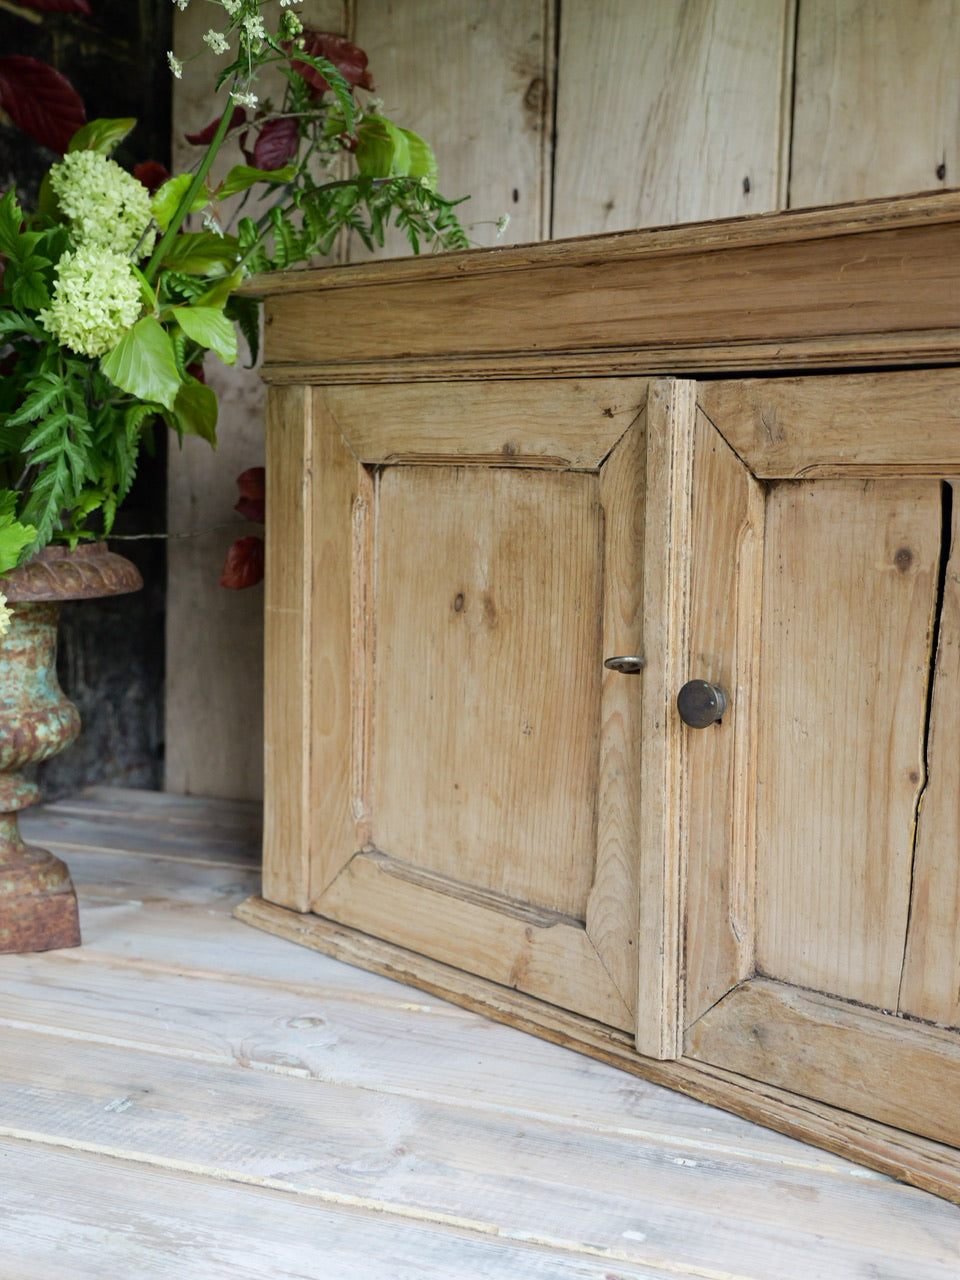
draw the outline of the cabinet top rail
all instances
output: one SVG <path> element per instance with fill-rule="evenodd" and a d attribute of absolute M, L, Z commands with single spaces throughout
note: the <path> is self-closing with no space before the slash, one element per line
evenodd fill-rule
<path fill-rule="evenodd" d="M 292 271 L 254 278 L 245 291 L 265 298 L 266 328 L 264 378 L 273 382 L 381 381 L 654 372 L 679 374 L 858 365 L 954 363 L 960 356 L 960 192 L 956 191 L 517 246 Z"/>

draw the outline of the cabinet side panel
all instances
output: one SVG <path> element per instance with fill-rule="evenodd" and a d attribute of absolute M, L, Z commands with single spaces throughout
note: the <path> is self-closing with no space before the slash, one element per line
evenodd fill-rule
<path fill-rule="evenodd" d="M 308 697 L 310 633 L 308 607 L 312 586 L 309 547 L 313 507 L 310 393 L 302 388 L 269 389 L 267 406 L 265 625 L 264 774 L 264 895 L 269 901 L 304 912 L 309 907 L 309 810 L 310 732 Z"/>
<path fill-rule="evenodd" d="M 761 689 L 758 770 L 758 969 L 768 976 L 886 1009 L 896 1009 L 909 902 L 915 817 L 922 784 L 924 722 L 941 538 L 941 497 L 937 481 L 789 481 L 771 488 L 767 511 L 761 649 Z"/>

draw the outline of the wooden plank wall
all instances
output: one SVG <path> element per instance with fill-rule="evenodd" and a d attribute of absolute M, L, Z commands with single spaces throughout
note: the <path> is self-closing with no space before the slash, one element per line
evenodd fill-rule
<path fill-rule="evenodd" d="M 430 139 L 438 154 L 443 189 L 449 194 L 473 193 L 463 215 L 477 244 L 492 244 L 501 214 L 512 219 L 500 243 L 515 243 L 950 187 L 960 184 L 960 7 L 952 0 L 635 0 L 352 0 L 306 0 L 303 17 L 313 25 L 346 31 L 367 49 L 386 110 Z M 171 542 L 168 603 L 167 790 L 228 798 L 257 798 L 261 788 L 262 588 L 238 595 L 217 587 L 224 550 L 244 527 Z M 170 529 L 181 533 L 230 521 L 236 473 L 263 460 L 263 403 L 255 375 L 236 370 L 213 374 L 222 393 L 221 448 L 212 457 L 204 445 L 173 456 L 170 469 Z M 202 58 L 186 66 L 175 101 L 175 141 L 212 115 L 201 95 L 209 77 Z M 207 7 L 192 6 L 177 15 L 176 47 L 181 56 L 199 47 Z"/>

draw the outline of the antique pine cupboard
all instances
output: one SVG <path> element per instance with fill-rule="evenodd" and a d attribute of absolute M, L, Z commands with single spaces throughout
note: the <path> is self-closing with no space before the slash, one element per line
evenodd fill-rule
<path fill-rule="evenodd" d="M 960 197 L 946 194 L 446 256 L 286 274 L 266 281 L 268 414 L 267 807 L 263 897 L 239 908 L 250 922 L 417 985 L 960 1200 L 960 501 Z"/>

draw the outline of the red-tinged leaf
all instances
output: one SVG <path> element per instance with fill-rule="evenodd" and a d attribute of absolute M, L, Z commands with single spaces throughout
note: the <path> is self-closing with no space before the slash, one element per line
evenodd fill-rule
<path fill-rule="evenodd" d="M 92 16 L 92 11 L 88 0 L 17 0 L 20 5 L 40 12 L 61 12 L 77 14 L 84 16 Z"/>
<path fill-rule="evenodd" d="M 204 366 L 202 361 L 198 361 L 187 366 L 187 374 L 195 379 L 202 384 L 206 386 L 204 370 Z"/>
<path fill-rule="evenodd" d="M 266 122 L 260 131 L 253 149 L 252 167 L 268 171 L 272 171 L 281 168 L 296 157 L 299 146 L 299 129 L 297 121 L 293 119 L 277 119 Z"/>
<path fill-rule="evenodd" d="M 238 477 L 236 482 L 241 495 L 235 507 L 240 514 L 249 519 L 261 523 L 265 523 L 265 467 L 254 467 L 247 470 Z"/>
<path fill-rule="evenodd" d="M 333 64 L 350 85 L 368 90 L 374 89 L 374 83 L 367 68 L 368 57 L 361 48 L 340 35 L 305 28 L 303 51 L 313 57 L 323 58 Z M 313 97 L 320 98 L 331 87 L 319 71 L 307 64 L 295 59 L 291 61 L 291 68 L 303 78 L 309 87 Z"/>
<path fill-rule="evenodd" d="M 85 122 L 85 113 L 82 101 L 68 79 L 55 69 L 36 59 L 21 55 L 0 56 L 0 107 L 10 116 L 14 123 L 36 141 L 54 151 L 63 155 L 72 136 Z"/>
<path fill-rule="evenodd" d="M 255 536 L 247 536 L 234 543 L 229 550 L 224 564 L 220 585 L 235 590 L 240 590 L 253 586 L 263 580 L 265 557 L 263 540 Z"/>
<path fill-rule="evenodd" d="M 133 169 L 133 176 L 147 188 L 151 195 L 155 194 L 158 189 L 170 178 L 170 174 L 164 165 L 156 161 L 147 161 L 135 165 Z"/>
<path fill-rule="evenodd" d="M 202 130 L 196 133 L 185 135 L 186 141 L 193 145 L 206 146 L 212 141 L 221 121 L 222 117 L 218 117 Z M 233 110 L 227 133 L 245 125 L 247 121 L 246 109 L 236 105 Z"/>

